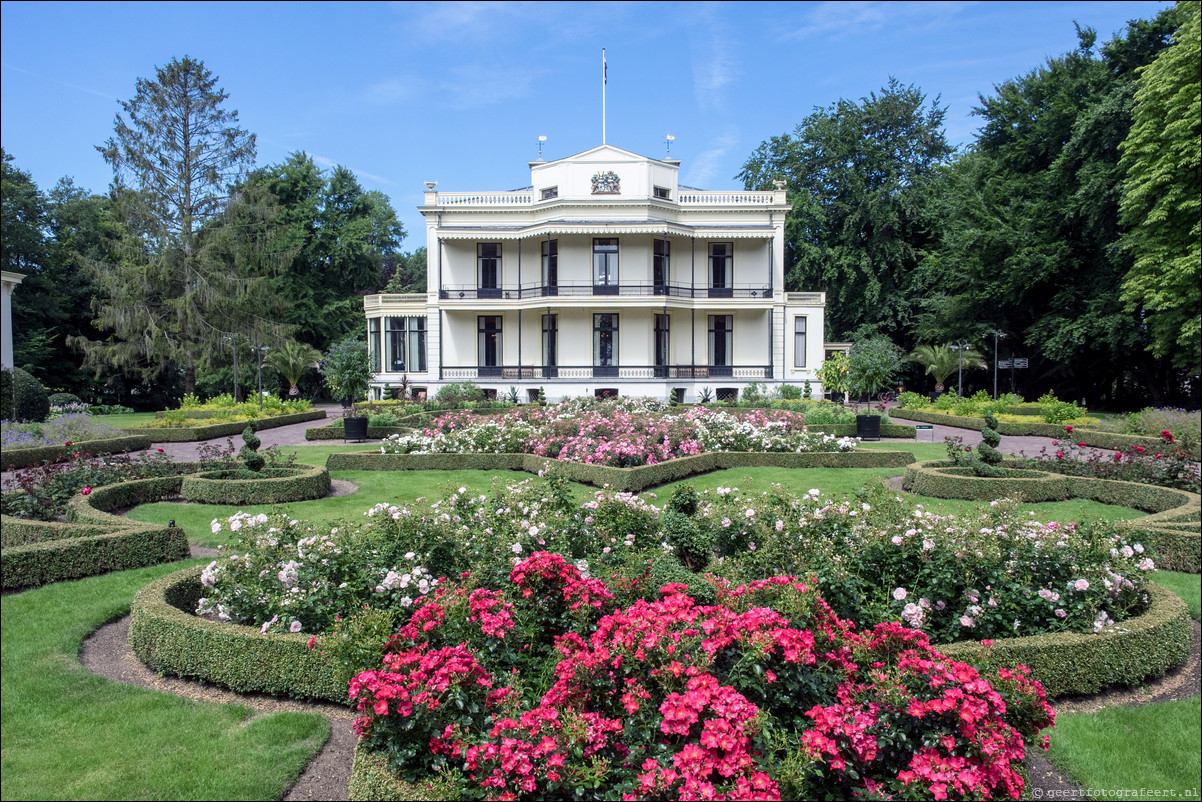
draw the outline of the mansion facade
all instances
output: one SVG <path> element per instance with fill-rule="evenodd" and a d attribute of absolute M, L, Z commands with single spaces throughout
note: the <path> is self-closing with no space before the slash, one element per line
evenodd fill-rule
<path fill-rule="evenodd" d="M 428 265 L 425 293 L 368 295 L 364 300 L 373 370 L 372 398 L 380 398 L 403 383 L 432 397 L 444 384 L 468 381 L 503 397 L 516 387 L 522 400 L 535 399 L 542 387 L 547 399 L 612 394 L 698 400 L 707 390 L 716 398 L 729 398 L 753 382 L 773 386 L 811 382 L 813 397 L 822 398 L 817 373 L 824 357 L 824 293 L 784 292 L 784 223 L 790 207 L 784 191 L 701 191 L 678 184 L 679 160 L 648 158 L 606 144 L 561 160 L 530 162 L 530 187 L 508 192 L 440 192 L 429 182 L 420 211 L 426 220 Z"/>

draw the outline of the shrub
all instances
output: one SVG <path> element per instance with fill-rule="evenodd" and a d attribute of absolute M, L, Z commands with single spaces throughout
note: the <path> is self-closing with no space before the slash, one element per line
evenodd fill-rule
<path fill-rule="evenodd" d="M 435 401 L 441 404 L 456 406 L 471 402 L 481 401 L 484 397 L 483 390 L 474 383 L 469 381 L 454 383 L 448 383 L 439 388 L 435 396 Z"/>
<path fill-rule="evenodd" d="M 4 381 L 0 383 L 0 396 L 3 406 L 2 419 L 7 420 L 30 421 L 37 422 L 46 420 L 50 412 L 50 402 L 47 394 L 40 382 L 23 369 L 14 367 L 3 372 Z"/>
<path fill-rule="evenodd" d="M 923 409 L 931 406 L 930 400 L 927 396 L 911 391 L 902 392 L 898 397 L 898 403 L 902 408 L 913 409 Z"/>
<path fill-rule="evenodd" d="M 1065 424 L 1083 417 L 1085 412 L 1079 408 L 1075 402 L 1064 402 L 1057 399 L 1053 393 L 1047 392 L 1038 400 L 1041 407 L 1041 418 L 1043 422 L 1051 424 Z"/>
<path fill-rule="evenodd" d="M 79 397 L 73 394 L 64 392 L 50 394 L 47 399 L 52 407 L 56 406 L 60 407 L 68 405 L 83 403 Z"/>
<path fill-rule="evenodd" d="M 777 394 L 780 399 L 791 400 L 802 399 L 802 389 L 793 385 L 783 384 L 778 389 Z"/>

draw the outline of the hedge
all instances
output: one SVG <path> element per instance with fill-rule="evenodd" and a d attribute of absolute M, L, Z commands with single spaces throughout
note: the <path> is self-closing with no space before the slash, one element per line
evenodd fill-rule
<path fill-rule="evenodd" d="M 242 505 L 271 504 L 324 498 L 331 488 L 329 473 L 326 467 L 298 463 L 290 468 L 267 468 L 262 471 L 263 478 L 251 479 L 221 478 L 218 472 L 191 474 L 184 477 L 179 493 L 187 501 L 213 504 Z"/>
<path fill-rule="evenodd" d="M 322 699 L 347 704 L 347 686 L 317 649 L 308 649 L 309 633 L 261 633 L 259 628 L 226 623 L 199 617 L 192 614 L 204 592 L 200 577 L 203 567 L 197 566 L 165 576 L 141 590 L 132 604 L 129 641 L 134 652 L 142 662 L 154 671 L 213 682 L 240 692 L 261 692 L 275 695 Z"/>
<path fill-rule="evenodd" d="M 1105 503 L 1131 507 L 1151 514 L 1135 519 L 1118 522 L 1120 526 L 1149 531 L 1157 555 L 1157 565 L 1165 569 L 1198 574 L 1202 568 L 1202 540 L 1198 523 L 1202 518 L 1202 496 L 1186 491 L 1139 483 L 1013 468 L 1014 462 L 1007 462 L 1007 476 L 1003 478 L 978 477 L 968 468 L 956 468 L 948 460 L 931 460 L 908 465 L 904 474 L 903 489 L 920 495 L 973 500 L 990 500 L 1007 496 L 1018 496 L 1027 502 L 1059 501 L 1069 498 L 1083 498 Z"/>
<path fill-rule="evenodd" d="M 326 461 L 328 470 L 519 470 L 534 473 L 551 469 L 569 479 L 600 487 L 607 486 L 616 491 L 635 492 L 713 470 L 750 467 L 817 468 L 858 468 L 903 467 L 915 460 L 910 451 L 865 450 L 839 453 L 811 452 L 711 452 L 670 460 L 647 466 L 624 468 L 557 460 L 541 456 L 524 454 L 479 454 L 449 453 L 427 454 L 386 454 L 367 452 L 330 454 Z"/>
<path fill-rule="evenodd" d="M 237 414 L 237 409 L 225 408 L 221 409 L 203 409 L 181 410 L 155 411 L 155 419 L 165 418 L 168 414 L 183 413 L 186 418 L 200 420 L 220 417 L 232 414 Z M 290 414 L 304 414 L 302 413 L 287 413 Z"/>
<path fill-rule="evenodd" d="M 58 444 L 49 446 L 19 447 L 6 447 L 0 460 L 6 470 L 17 469 L 45 462 L 57 462 L 65 460 L 75 453 L 111 454 L 148 449 L 152 442 L 151 437 L 141 434 L 134 434 L 126 430 L 124 434 L 111 438 L 83 441 L 73 441 L 71 445 Z"/>
<path fill-rule="evenodd" d="M 257 430 L 266 429 L 325 418 L 326 414 L 324 410 L 316 410 L 308 412 L 277 416 L 259 419 L 216 424 L 204 426 L 181 428 L 154 428 L 150 427 L 125 430 L 129 434 L 145 434 L 151 437 L 154 442 L 188 442 L 240 435 L 248 425 L 254 424 Z"/>
<path fill-rule="evenodd" d="M 1070 440 L 1095 448 L 1119 451 L 1130 447 L 1139 446 L 1154 450 L 1163 450 L 1164 444 L 1160 438 L 1093 430 L 1075 425 L 1071 434 L 1066 432 L 1063 425 L 1038 422 L 1001 422 L 997 431 L 1004 436 L 1036 436 Z M 931 423 L 979 431 L 984 430 L 983 418 L 961 416 L 900 408 L 894 408 L 890 410 L 890 416 L 926 423 Z M 1195 444 L 1190 456 L 1196 459 L 1202 458 L 1202 445 Z"/>
<path fill-rule="evenodd" d="M 183 476 L 172 476 L 130 481 L 96 488 L 89 496 L 75 496 L 68 505 L 68 523 L 30 521 L 0 515 L 4 541 L 0 553 L 0 585 L 5 591 L 184 559 L 190 552 L 184 529 L 136 521 L 110 514 L 110 510 L 158 500 L 178 492 Z"/>
<path fill-rule="evenodd" d="M 305 439 L 310 441 L 319 440 L 344 440 L 344 428 L 331 426 L 311 427 L 305 431 Z M 367 430 L 367 438 L 372 439 L 383 439 L 394 434 L 406 435 L 413 430 L 407 427 L 377 427 L 369 426 Z"/>
<path fill-rule="evenodd" d="M 981 658 L 983 647 L 978 640 L 935 646 L 941 653 L 958 660 L 995 667 L 1022 664 L 1031 669 L 1032 676 L 1043 684 L 1049 698 L 1073 694 L 1092 694 L 1112 685 L 1135 685 L 1150 677 L 1159 676 L 1184 662 L 1190 655 L 1193 637 L 1192 624 L 1186 604 L 1172 592 L 1154 583 L 1148 583 L 1149 608 L 1143 615 L 1120 622 L 1099 634 L 1061 633 L 995 640 Z"/>
<path fill-rule="evenodd" d="M 362 741 L 357 739 L 354 754 L 347 798 L 353 802 L 392 802 L 396 800 L 437 800 L 443 798 L 419 785 L 408 783 L 395 775 L 388 769 L 384 758 L 378 756 L 363 745 Z"/>

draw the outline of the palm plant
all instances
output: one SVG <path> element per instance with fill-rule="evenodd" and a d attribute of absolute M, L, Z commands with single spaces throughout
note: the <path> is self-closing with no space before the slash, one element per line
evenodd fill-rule
<path fill-rule="evenodd" d="M 306 370 L 317 367 L 322 355 L 318 350 L 309 345 L 292 340 L 288 340 L 280 348 L 269 351 L 264 359 L 264 363 L 276 370 L 290 384 L 289 395 L 291 397 L 299 395 L 298 383 L 301 377 Z"/>
<path fill-rule="evenodd" d="M 961 367 L 972 368 L 983 367 L 983 356 L 975 350 L 966 348 L 962 353 L 963 362 L 961 364 L 961 353 L 947 345 L 919 345 L 908 357 L 909 361 L 915 362 L 925 367 L 925 372 L 934 376 L 936 383 L 935 392 L 944 393 L 946 379 Z"/>

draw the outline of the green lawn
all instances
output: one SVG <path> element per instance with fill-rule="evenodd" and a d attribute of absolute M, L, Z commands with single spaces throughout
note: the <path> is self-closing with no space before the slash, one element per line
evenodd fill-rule
<path fill-rule="evenodd" d="M 82 640 L 99 626 L 128 612 L 134 594 L 149 582 L 192 562 L 166 565 L 55 584 L 2 598 L 0 728 L 1 740 L 2 799 L 278 799 L 329 736 L 329 724 L 323 716 L 288 713 L 254 717 L 254 711 L 242 706 L 200 703 L 109 681 L 84 669 L 77 660 Z"/>
<path fill-rule="evenodd" d="M 134 428 L 146 426 L 151 421 L 155 418 L 155 412 L 135 412 L 134 413 L 118 414 L 96 416 L 96 420 L 110 426 L 117 428 Z"/>
<path fill-rule="evenodd" d="M 1202 576 L 1195 574 L 1190 574 L 1168 571 L 1158 571 L 1152 576 L 1152 580 L 1164 586 L 1182 598 L 1188 606 L 1191 617 L 1195 619 L 1202 619 Z"/>
<path fill-rule="evenodd" d="M 1200 696 L 1189 700 L 1132 707 L 1111 708 L 1092 714 L 1069 714 L 1058 716 L 1047 758 L 1071 776 L 1077 784 L 1092 791 L 1093 798 L 1152 799 L 1199 799 L 1200 756 L 1202 741 Z"/>

